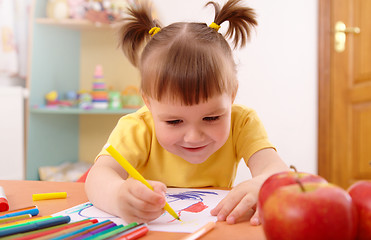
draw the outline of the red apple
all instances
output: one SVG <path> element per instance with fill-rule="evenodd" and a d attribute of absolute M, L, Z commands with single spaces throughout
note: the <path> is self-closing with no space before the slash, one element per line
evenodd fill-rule
<path fill-rule="evenodd" d="M 328 183 L 326 179 L 325 179 L 320 176 L 304 172 L 297 172 L 295 169 L 295 172 L 291 171 L 287 171 L 274 174 L 267 179 L 263 184 L 259 192 L 258 200 L 257 205 L 259 213 L 261 219 L 263 214 L 262 208 L 265 202 L 270 195 L 277 189 L 281 187 L 293 184 L 297 184 L 298 179 L 302 183 L 312 182 L 323 183 Z"/>
<path fill-rule="evenodd" d="M 310 239 L 322 240 L 339 239 L 355 239 L 357 227 L 357 215 L 356 208 L 349 194 L 343 189 L 332 184 L 316 183 L 304 183 L 302 184 L 294 184 L 282 187 L 273 192 L 266 201 L 263 207 L 264 216 L 262 219 L 263 230 L 268 240 L 275 239 L 275 240 Z"/>
<path fill-rule="evenodd" d="M 371 181 L 363 180 L 357 182 L 350 186 L 348 191 L 354 202 L 356 206 L 358 213 L 358 227 L 357 240 L 371 240 Z"/>

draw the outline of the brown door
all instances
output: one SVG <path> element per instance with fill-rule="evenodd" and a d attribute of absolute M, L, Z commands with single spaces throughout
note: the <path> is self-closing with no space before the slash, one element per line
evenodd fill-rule
<path fill-rule="evenodd" d="M 355 181 L 363 179 L 371 179 L 371 47 L 371 0 L 319 0 L 319 99 L 318 166 L 319 174 L 331 182 L 346 188 Z M 338 38 L 346 40 L 342 51 L 340 42 L 335 40 L 335 33 L 339 33 Z M 340 21 L 344 23 L 341 28 L 346 31 L 335 31 L 335 25 Z M 359 34 L 354 27 L 359 27 Z"/>

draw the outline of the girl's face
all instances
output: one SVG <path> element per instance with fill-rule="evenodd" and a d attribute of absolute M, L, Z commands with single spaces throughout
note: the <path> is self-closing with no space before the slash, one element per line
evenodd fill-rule
<path fill-rule="evenodd" d="M 215 152 L 224 145 L 228 138 L 230 131 L 231 111 L 232 101 L 231 97 L 226 94 L 222 94 L 211 98 L 207 101 L 196 105 L 188 106 L 182 105 L 180 101 L 167 101 L 165 100 L 160 102 L 151 98 L 145 99 L 146 104 L 151 112 L 153 117 L 157 139 L 161 146 L 168 151 L 183 158 L 190 163 L 197 164 L 205 161 Z"/>

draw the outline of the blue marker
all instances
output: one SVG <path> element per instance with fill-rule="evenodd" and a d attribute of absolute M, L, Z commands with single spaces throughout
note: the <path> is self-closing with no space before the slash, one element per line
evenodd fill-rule
<path fill-rule="evenodd" d="M 0 237 L 21 233 L 27 232 L 54 226 L 70 222 L 70 217 L 68 216 L 59 216 L 44 220 L 43 221 L 35 222 L 27 224 L 21 224 L 20 226 L 16 226 L 9 228 L 8 228 L 1 230 L 1 227 L 0 230 Z"/>
<path fill-rule="evenodd" d="M 32 214 L 30 215 L 35 216 L 39 214 L 39 209 L 37 208 L 32 208 L 34 209 L 30 209 L 16 212 L 5 214 L 1 216 L 0 215 L 0 219 L 2 219 L 10 217 L 22 215 L 27 214 Z"/>
<path fill-rule="evenodd" d="M 75 231 L 64 234 L 51 239 L 49 240 L 62 240 L 73 236 L 84 232 L 91 229 L 108 223 L 112 221 L 109 220 L 107 220 L 100 222 L 80 229 L 79 229 Z"/>

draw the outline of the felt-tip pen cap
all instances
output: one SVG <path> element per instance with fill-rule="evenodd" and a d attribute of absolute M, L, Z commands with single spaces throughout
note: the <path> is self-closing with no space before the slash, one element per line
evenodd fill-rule
<path fill-rule="evenodd" d="M 0 185 L 0 212 L 7 211 L 9 210 L 9 205 L 3 189 Z"/>

